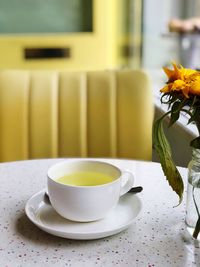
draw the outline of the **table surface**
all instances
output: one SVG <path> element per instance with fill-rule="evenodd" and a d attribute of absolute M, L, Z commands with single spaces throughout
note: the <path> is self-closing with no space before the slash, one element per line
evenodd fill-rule
<path fill-rule="evenodd" d="M 0 267 L 7 266 L 7 267 L 20 266 L 71 266 L 76 267 L 105 266 L 119 266 L 166 267 L 171 266 L 176 267 L 200 266 L 200 252 L 199 245 L 187 238 L 184 221 L 185 217 L 185 194 L 183 203 L 177 207 L 173 207 L 179 202 L 176 194 L 172 191 L 164 177 L 159 163 L 125 160 L 106 160 L 119 167 L 131 170 L 135 176 L 135 185 L 139 185 L 143 186 L 143 192 L 138 195 L 142 202 L 143 207 L 140 213 L 131 226 L 126 230 L 113 236 L 97 240 L 83 241 L 71 240 L 53 236 L 37 228 L 27 217 L 24 210 L 25 205 L 28 199 L 35 193 L 46 187 L 46 174 L 49 167 L 55 163 L 64 159 L 46 159 L 44 160 L 35 160 L 6 163 L 0 164 L 0 237 Z M 180 170 L 186 183 L 186 169 L 181 168 Z"/>

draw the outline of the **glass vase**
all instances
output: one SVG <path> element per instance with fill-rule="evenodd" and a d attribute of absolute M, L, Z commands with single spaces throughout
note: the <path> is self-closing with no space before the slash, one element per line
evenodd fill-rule
<path fill-rule="evenodd" d="M 187 228 L 190 234 L 196 239 L 200 240 L 200 235 L 197 230 L 198 229 L 197 224 L 199 223 L 200 215 L 200 149 L 194 149 L 193 147 L 192 154 L 192 159 L 189 163 L 188 168 L 188 179 L 187 192 L 186 213 L 186 222 Z"/>

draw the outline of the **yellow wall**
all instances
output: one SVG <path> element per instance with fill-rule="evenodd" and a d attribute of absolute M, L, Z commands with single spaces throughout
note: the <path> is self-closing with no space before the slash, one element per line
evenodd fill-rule
<path fill-rule="evenodd" d="M 93 69 L 112 68 L 120 65 L 120 61 L 117 50 L 119 49 L 117 44 L 118 22 L 117 13 L 118 15 L 117 7 L 118 9 L 117 0 L 94 0 L 93 10 L 94 9 L 93 25 L 94 29 L 92 33 L 46 34 L 15 35 L 5 34 L 0 35 L 0 68 L 21 68 L 34 69 L 43 68 L 54 69 L 55 67 L 61 69 L 70 69 L 74 70 L 85 69 Z M 27 48 L 35 48 L 33 47 L 42 48 L 49 47 L 47 48 L 59 47 L 70 48 L 71 52 L 71 58 L 55 59 L 44 59 L 30 60 L 24 59 L 24 49 Z"/>

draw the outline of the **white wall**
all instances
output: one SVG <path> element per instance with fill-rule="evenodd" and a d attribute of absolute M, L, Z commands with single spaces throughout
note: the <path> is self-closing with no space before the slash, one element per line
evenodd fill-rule
<path fill-rule="evenodd" d="M 176 38 L 166 37 L 162 37 L 163 33 L 168 33 L 168 23 L 171 18 L 178 17 L 182 17 L 182 10 L 183 0 L 144 0 L 143 3 L 143 47 L 142 52 L 143 56 L 142 65 L 145 68 L 159 68 L 169 63 L 174 60 L 174 61 L 178 62 L 179 55 L 178 52 L 178 44 Z"/>

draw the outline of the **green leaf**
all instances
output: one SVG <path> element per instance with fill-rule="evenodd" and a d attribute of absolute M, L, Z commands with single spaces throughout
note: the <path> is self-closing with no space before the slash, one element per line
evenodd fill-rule
<path fill-rule="evenodd" d="M 171 116 L 170 120 L 169 127 L 171 126 L 179 119 L 180 115 L 180 110 L 181 106 L 180 104 L 182 103 L 178 102 L 174 102 L 173 106 L 172 104 L 171 112 Z"/>
<path fill-rule="evenodd" d="M 170 146 L 165 136 L 163 128 L 162 122 L 164 118 L 169 112 L 168 112 L 154 123 L 153 132 L 153 142 L 155 150 L 159 157 L 163 171 L 169 183 L 169 184 L 179 197 L 179 204 L 181 203 L 183 195 L 184 186 L 182 178 L 176 166 L 173 161 Z"/>
<path fill-rule="evenodd" d="M 170 97 L 170 94 L 168 93 L 164 93 L 161 97 L 161 103 L 164 104 L 168 104 L 170 100 L 169 101 Z M 167 100 L 164 99 L 168 98 L 167 99 Z"/>
<path fill-rule="evenodd" d="M 198 120 L 199 120 L 200 116 L 200 108 L 198 107 L 194 107 L 194 109 L 192 113 L 191 112 L 191 116 L 189 120 L 188 119 L 188 124 L 192 122 L 194 122 Z"/>
<path fill-rule="evenodd" d="M 171 95 L 173 94 L 168 93 L 164 93 L 161 97 L 161 103 L 164 104 L 169 104 L 169 108 L 171 105 L 172 104 L 180 98 L 175 94 Z"/>
<path fill-rule="evenodd" d="M 195 101 L 196 103 L 197 96 L 194 96 L 194 97 L 190 105 L 188 106 L 190 106 L 190 110 L 193 109 L 194 105 L 195 107 Z"/>

